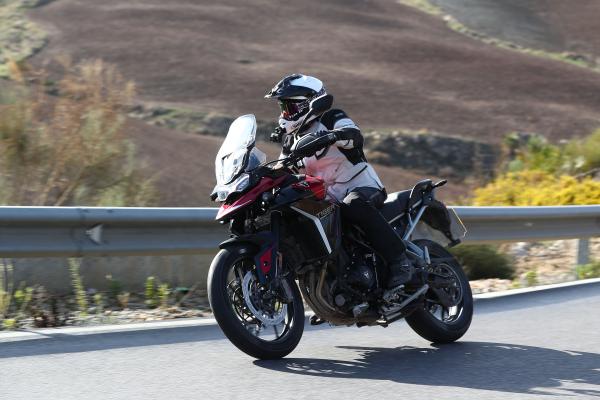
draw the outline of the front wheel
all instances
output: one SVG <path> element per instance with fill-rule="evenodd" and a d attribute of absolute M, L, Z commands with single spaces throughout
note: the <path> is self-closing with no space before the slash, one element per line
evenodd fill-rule
<path fill-rule="evenodd" d="M 427 298 L 423 308 L 417 310 L 406 317 L 406 321 L 413 330 L 422 337 L 434 343 L 448 343 L 456 341 L 465 334 L 471 323 L 473 312 L 473 299 L 468 279 L 455 257 L 444 248 L 435 242 L 428 240 L 417 240 L 413 242 L 422 249 L 427 246 L 435 272 L 441 273 L 454 278 L 456 284 L 451 288 L 452 296 L 458 300 L 457 304 L 449 308 Z"/>
<path fill-rule="evenodd" d="M 222 249 L 213 260 L 208 274 L 208 296 L 214 316 L 224 333 L 233 344 L 248 355 L 260 359 L 274 359 L 281 358 L 293 351 L 299 342 L 304 328 L 304 310 L 301 295 L 295 282 L 290 278 L 288 282 L 293 298 L 290 303 L 285 304 L 258 281 L 252 252 L 242 246 Z"/>

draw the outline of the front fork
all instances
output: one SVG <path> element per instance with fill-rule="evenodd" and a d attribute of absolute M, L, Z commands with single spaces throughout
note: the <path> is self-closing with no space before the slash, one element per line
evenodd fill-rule
<path fill-rule="evenodd" d="M 269 236 L 265 243 L 261 246 L 254 259 L 257 270 L 258 279 L 261 284 L 268 284 L 280 275 L 282 268 L 282 257 L 279 251 L 280 235 L 281 213 L 277 211 L 273 211 L 271 214 L 270 232 L 262 232 L 259 234 Z"/>
<path fill-rule="evenodd" d="M 293 301 L 293 293 L 283 268 L 282 254 L 280 249 L 281 214 L 278 210 L 271 213 L 271 219 L 270 232 L 262 233 L 270 236 L 270 239 L 261 247 L 254 260 L 257 267 L 257 273 L 259 281 L 262 285 L 274 294 L 284 303 L 289 303 Z"/>

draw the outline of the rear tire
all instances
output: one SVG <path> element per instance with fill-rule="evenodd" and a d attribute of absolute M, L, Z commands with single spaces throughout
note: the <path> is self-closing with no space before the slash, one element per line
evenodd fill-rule
<path fill-rule="evenodd" d="M 413 330 L 422 337 L 434 343 L 450 343 L 455 341 L 462 337 L 468 329 L 471 323 L 473 312 L 473 299 L 468 279 L 465 274 L 456 258 L 443 247 L 437 243 L 429 240 L 417 240 L 413 242 L 421 248 L 427 247 L 431 258 L 443 258 L 449 260 L 444 262 L 446 268 L 450 270 L 455 275 L 462 291 L 462 299 L 458 306 L 460 309 L 456 318 L 452 319 L 443 320 L 444 310 L 441 305 L 436 306 L 426 302 L 423 309 L 419 309 L 407 316 L 406 321 Z M 434 315 L 440 307 L 442 307 L 442 319 L 438 319 Z M 434 306 L 438 308 L 432 313 Z"/>
<path fill-rule="evenodd" d="M 242 246 L 237 246 L 221 250 L 212 261 L 208 276 L 208 295 L 211 307 L 216 320 L 226 336 L 239 349 L 250 356 L 260 359 L 276 359 L 284 357 L 294 350 L 302 337 L 304 326 L 304 309 L 301 295 L 296 284 L 292 279 L 288 280 L 293 296 L 293 301 L 287 305 L 287 315 L 289 327 L 283 332 L 281 337 L 271 341 L 263 340 L 253 335 L 236 312 L 232 303 L 228 289 L 230 282 L 230 273 L 237 263 L 246 261 L 253 265 L 253 252 Z"/>

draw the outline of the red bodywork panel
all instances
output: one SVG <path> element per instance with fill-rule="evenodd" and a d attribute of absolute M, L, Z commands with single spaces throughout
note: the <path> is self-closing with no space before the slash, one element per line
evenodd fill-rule
<path fill-rule="evenodd" d="M 254 202 L 259 195 L 268 190 L 269 190 L 278 185 L 285 180 L 286 176 L 283 176 L 276 179 L 273 179 L 269 177 L 263 177 L 259 184 L 243 195 L 231 204 L 225 203 L 221 206 L 216 217 L 216 221 L 222 219 L 231 213 L 240 209 L 245 206 Z"/>
<path fill-rule="evenodd" d="M 310 190 L 314 195 L 317 200 L 323 200 L 326 195 L 326 190 L 324 182 L 320 177 L 315 177 L 308 175 L 306 175 L 304 180 L 293 184 L 292 185 L 293 188 L 301 190 Z"/>
<path fill-rule="evenodd" d="M 260 267 L 263 273 L 265 274 L 269 273 L 271 269 L 272 257 L 272 248 L 269 248 L 268 250 L 263 253 L 260 257 Z"/>

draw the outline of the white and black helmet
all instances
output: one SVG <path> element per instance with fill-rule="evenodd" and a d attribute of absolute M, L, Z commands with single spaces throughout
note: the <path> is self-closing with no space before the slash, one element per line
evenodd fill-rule
<path fill-rule="evenodd" d="M 285 77 L 274 86 L 264 98 L 277 98 L 281 111 L 279 120 L 279 124 L 288 134 L 293 133 L 298 129 L 309 109 L 310 102 L 315 98 L 326 94 L 323 83 L 318 79 L 310 76 L 299 74 L 294 74 Z M 309 118 L 304 125 L 319 117 L 321 115 L 314 115 Z"/>

